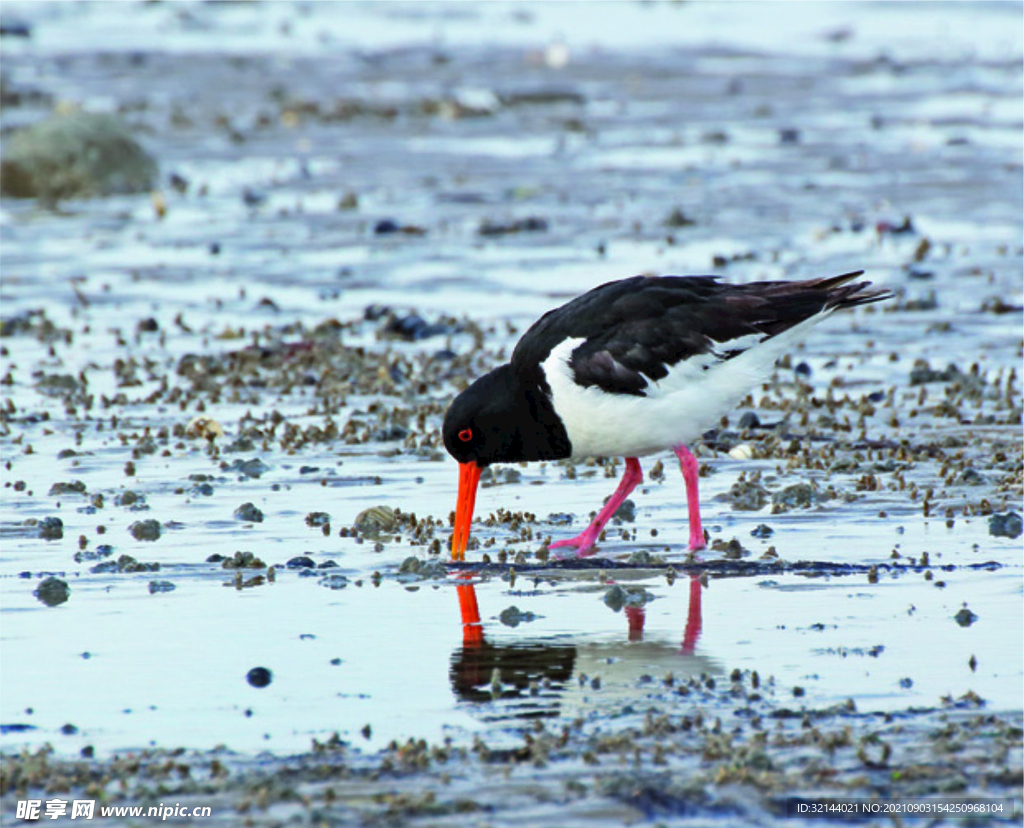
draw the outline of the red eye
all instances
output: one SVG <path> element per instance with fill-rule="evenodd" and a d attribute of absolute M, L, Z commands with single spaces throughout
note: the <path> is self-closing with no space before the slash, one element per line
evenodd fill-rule
<path fill-rule="evenodd" d="M 468 442 L 472 440 L 473 436 L 472 428 L 465 428 L 458 433 L 458 438 L 463 442 Z"/>

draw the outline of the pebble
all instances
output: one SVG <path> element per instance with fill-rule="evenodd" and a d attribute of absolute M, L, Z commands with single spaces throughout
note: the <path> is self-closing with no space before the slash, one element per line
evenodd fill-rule
<path fill-rule="evenodd" d="M 161 523 L 153 518 L 140 521 L 136 521 L 129 525 L 128 530 L 136 540 L 143 541 L 155 541 L 161 537 Z"/>
<path fill-rule="evenodd" d="M 603 596 L 604 604 L 617 613 L 627 606 L 641 606 L 653 600 L 654 596 L 642 587 L 626 587 L 616 584 L 608 589 Z"/>
<path fill-rule="evenodd" d="M 259 523 L 264 521 L 264 513 L 251 502 L 245 502 L 234 510 L 233 515 L 236 519 L 245 522 Z"/>
<path fill-rule="evenodd" d="M 754 429 L 762 427 L 760 419 L 756 413 L 752 411 L 746 411 L 739 417 L 738 426 L 741 429 Z"/>
<path fill-rule="evenodd" d="M 499 621 L 505 626 L 513 628 L 517 627 L 521 623 L 528 623 L 536 620 L 538 616 L 529 611 L 524 612 L 514 605 L 502 611 L 499 616 Z"/>
<path fill-rule="evenodd" d="M 39 537 L 46 540 L 59 540 L 63 538 L 63 522 L 59 517 L 53 516 L 48 516 L 39 521 L 38 528 Z"/>
<path fill-rule="evenodd" d="M 367 538 L 374 539 L 379 537 L 383 534 L 390 534 L 398 528 L 398 521 L 394 509 L 385 505 L 377 505 L 364 510 L 357 515 L 353 524 L 356 531 Z"/>
<path fill-rule="evenodd" d="M 816 497 L 813 489 L 809 483 L 797 483 L 786 487 L 772 496 L 772 513 L 776 514 L 796 508 L 809 508 L 814 504 Z"/>
<path fill-rule="evenodd" d="M 332 590 L 339 590 L 348 586 L 349 580 L 346 576 L 340 573 L 330 573 L 320 578 L 317 584 Z"/>
<path fill-rule="evenodd" d="M 59 482 L 52 484 L 48 494 L 50 496 L 77 495 L 82 495 L 86 493 L 86 486 L 82 481 L 77 480 L 68 482 Z"/>
<path fill-rule="evenodd" d="M 1014 539 L 1021 536 L 1024 531 L 1024 522 L 1019 514 L 1013 511 L 1002 514 L 994 514 L 989 517 L 988 528 L 989 534 L 993 536 L 1000 536 Z"/>
<path fill-rule="evenodd" d="M 69 598 L 70 594 L 70 588 L 66 581 L 56 577 L 50 576 L 41 581 L 33 593 L 38 600 L 47 606 L 54 607 L 66 602 Z"/>
<path fill-rule="evenodd" d="M 261 689 L 267 687 L 272 681 L 273 675 L 271 670 L 263 667 L 254 667 L 247 672 L 246 679 L 249 684 L 255 688 Z"/>
<path fill-rule="evenodd" d="M 965 606 L 962 608 L 955 614 L 954 619 L 959 626 L 964 627 L 970 626 L 980 617 Z"/>
<path fill-rule="evenodd" d="M 757 481 L 743 480 L 734 483 L 726 497 L 730 502 L 733 509 L 743 511 L 757 511 L 764 507 L 769 499 L 769 494 L 766 488 Z"/>
<path fill-rule="evenodd" d="M 613 519 L 625 523 L 634 523 L 636 519 L 636 503 L 631 499 L 626 499 L 613 514 Z"/>
<path fill-rule="evenodd" d="M 480 224 L 477 232 L 482 236 L 494 236 L 525 232 L 545 232 L 548 228 L 548 223 L 546 219 L 538 217 L 528 217 L 508 222 L 497 222 L 485 221 Z"/>

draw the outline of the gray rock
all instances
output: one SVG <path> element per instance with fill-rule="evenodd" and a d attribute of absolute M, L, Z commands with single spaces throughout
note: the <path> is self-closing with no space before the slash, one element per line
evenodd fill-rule
<path fill-rule="evenodd" d="M 978 615 L 965 606 L 955 614 L 954 619 L 959 626 L 963 627 L 969 627 L 978 619 Z"/>
<path fill-rule="evenodd" d="M 626 523 L 633 523 L 636 519 L 636 507 L 635 502 L 630 499 L 626 499 L 618 508 L 613 515 L 613 520 Z"/>
<path fill-rule="evenodd" d="M 136 540 L 143 541 L 155 541 L 159 539 L 161 535 L 161 526 L 160 522 L 154 519 L 148 519 L 134 522 L 128 526 L 129 531 Z"/>
<path fill-rule="evenodd" d="M 513 628 L 517 627 L 521 623 L 528 623 L 534 621 L 537 617 L 533 612 L 527 611 L 522 611 L 514 605 L 512 605 L 501 612 L 499 616 L 499 621 L 505 626 Z"/>
<path fill-rule="evenodd" d="M 91 197 L 146 192 L 154 188 L 158 174 L 157 164 L 143 149 L 120 118 L 111 114 L 77 112 L 53 116 L 14 132 L 7 141 L 0 165 L 0 195 L 17 198 L 37 198 L 48 201 L 77 197 Z"/>
<path fill-rule="evenodd" d="M 989 517 L 989 534 L 993 536 L 1000 536 L 1007 537 L 1014 539 L 1020 536 L 1024 530 L 1024 521 L 1020 515 L 1013 511 L 1002 514 L 994 514 Z"/>
<path fill-rule="evenodd" d="M 627 606 L 641 607 L 655 598 L 645 588 L 637 586 L 623 587 L 619 585 L 614 585 L 608 589 L 603 597 L 604 604 L 617 613 Z"/>
<path fill-rule="evenodd" d="M 744 480 L 734 483 L 726 497 L 731 503 L 733 509 L 744 511 L 757 511 L 764 507 L 768 501 L 769 497 L 767 489 L 757 481 Z"/>
<path fill-rule="evenodd" d="M 39 531 L 39 537 L 46 540 L 59 540 L 63 538 L 63 521 L 58 517 L 52 516 L 48 516 L 39 521 L 38 527 Z"/>
<path fill-rule="evenodd" d="M 354 527 L 359 534 L 370 539 L 376 539 L 394 532 L 399 528 L 399 523 L 394 511 L 391 507 L 384 505 L 378 505 L 364 510 L 355 518 Z"/>
<path fill-rule="evenodd" d="M 796 508 L 809 508 L 815 503 L 815 492 L 809 483 L 798 483 L 788 486 L 772 496 L 772 513 L 776 514 Z"/>
<path fill-rule="evenodd" d="M 233 515 L 236 519 L 245 522 L 251 522 L 256 523 L 261 522 L 265 519 L 262 511 L 251 502 L 246 502 L 235 509 Z"/>
<path fill-rule="evenodd" d="M 43 580 L 33 592 L 37 599 L 48 606 L 56 606 L 67 601 L 70 594 L 70 589 L 68 585 L 64 580 L 51 576 Z"/>

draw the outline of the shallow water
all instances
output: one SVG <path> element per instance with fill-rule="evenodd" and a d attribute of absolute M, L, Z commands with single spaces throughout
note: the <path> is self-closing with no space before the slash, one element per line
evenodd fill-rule
<path fill-rule="evenodd" d="M 534 7 L 509 35 L 510 6 L 358 6 L 359 52 L 340 47 L 333 7 L 113 6 L 6 5 L 37 23 L 30 41 L 2 43 L 10 83 L 93 106 L 122 105 L 163 168 L 190 181 L 185 194 L 166 189 L 163 219 L 146 197 L 63 203 L 59 212 L 5 199 L 0 214 L 5 321 L 43 307 L 56 335 L 38 325 L 2 340 L 4 485 L 0 510 L 4 749 L 50 742 L 62 753 L 159 745 L 293 753 L 333 733 L 370 750 L 397 738 L 483 733 L 500 744 L 525 717 L 590 714 L 628 703 L 649 680 L 752 669 L 793 709 L 854 701 L 859 711 L 933 708 L 973 690 L 992 711 L 1019 711 L 1023 677 L 1021 539 L 991 536 L 986 508 L 1021 511 L 1020 417 L 1021 301 L 1021 19 L 1003 4 L 929 7 L 914 14 L 917 38 L 889 35 L 910 7 L 816 5 L 797 53 L 785 55 L 758 12 L 720 29 L 721 6 L 618 6 L 602 28 L 572 34 L 569 65 L 555 69 L 532 54 L 573 31 L 560 4 Z M 383 504 L 445 523 L 455 501 L 455 465 L 437 452 L 436 427 L 459 382 L 499 362 L 534 317 L 592 285 L 638 272 L 722 272 L 732 280 L 814 276 L 861 269 L 900 295 L 898 303 L 827 320 L 792 358 L 811 374 L 782 369 L 742 407 L 787 436 L 774 450 L 757 430 L 724 438 L 759 448 L 749 462 L 704 447 L 703 510 L 712 541 L 738 539 L 754 562 L 772 545 L 782 561 L 851 565 L 848 572 L 807 567 L 691 580 L 681 482 L 665 457 L 665 478 L 636 491 L 637 521 L 611 530 L 598 555 L 619 562 L 640 549 L 662 557 L 649 567 L 546 571 L 534 561 L 472 573 L 483 629 L 462 625 L 457 572 L 422 580 L 398 571 L 405 556 L 435 557 L 400 530 L 384 541 L 339 535 L 364 509 Z M 536 515 L 532 540 L 518 542 L 508 527 L 473 526 L 483 551 L 535 552 L 541 537 L 575 534 L 615 484 L 601 466 L 523 466 L 520 481 L 480 490 L 478 519 L 502 509 Z M 725 497 L 740 475 L 758 472 L 771 492 L 805 481 L 838 497 L 783 513 L 735 511 Z M 271 411 L 299 429 L 358 420 L 357 439 L 283 445 L 281 432 L 233 451 L 225 448 L 253 424 L 269 433 Z M 384 322 L 363 318 L 372 303 L 446 322 L 452 332 L 413 343 L 382 338 Z M 185 355 L 220 357 L 256 344 L 272 357 L 227 371 L 206 388 L 180 372 Z M 424 102 L 477 102 L 536 89 L 574 95 L 459 117 L 420 113 Z M 923 357 L 936 369 L 977 364 L 984 381 L 973 397 L 949 381 L 910 386 L 910 369 Z M 300 103 L 340 98 L 396 105 L 398 116 L 310 117 Z M 648 590 L 643 623 L 610 609 L 602 599 L 615 581 Z M 179 431 L 199 412 L 219 420 L 227 433 L 214 452 Z M 543 217 L 547 231 L 481 236 L 481 222 Z M 32 594 L 49 573 L 69 583 L 70 599 L 51 608 Z M 249 551 L 276 569 L 224 570 L 207 558 Z M 123 554 L 161 565 L 158 572 L 90 572 Z M 848 431 L 818 424 L 829 388 L 841 399 Z M 164 525 L 158 541 L 136 541 L 127 527 L 149 517 Z M 86 377 L 75 393 L 45 393 L 44 376 Z M 44 541 L 32 520 L 60 517 L 64 538 Z M 424 234 L 374 234 L 380 219 L 421 227 Z M 4 107 L 4 127 L 38 115 L 33 106 Z M 299 555 L 336 568 L 299 572 L 284 565 Z M 498 617 L 511 605 L 536 617 L 511 628 Z M 642 24 L 665 48 L 641 50 L 632 39 Z M 230 467 L 256 456 L 269 468 L 256 478 Z M 48 494 L 54 482 L 81 481 L 89 494 Z M 331 514 L 329 536 L 304 522 L 312 510 Z M 374 431 L 399 421 L 409 438 L 379 440 Z M 903 484 L 933 489 L 929 515 Z M 329 319 L 341 324 L 326 346 L 311 331 Z M 668 229 L 662 222 L 677 206 L 695 225 Z M 232 517 L 248 501 L 264 512 L 258 524 Z M 969 484 L 946 470 L 966 462 L 981 476 Z M 246 683 L 252 667 L 272 670 L 268 687 Z M 855 33 L 834 43 L 821 34 L 843 24 Z M 133 508 L 114 502 L 127 489 L 144 499 Z M 978 618 L 966 627 L 953 620 L 965 604 Z M 358 194 L 358 209 L 338 210 L 345 192 Z M 750 536 L 760 522 L 775 530 L 767 541 Z M 552 512 L 573 515 L 571 527 L 547 521 Z M 339 590 L 320 583 L 323 575 L 348 578 Z M 934 410 L 946 398 L 960 410 L 955 417 Z M 487 331 L 483 351 L 466 319 Z M 912 216 L 912 233 L 885 230 Z M 815 469 L 818 450 L 838 448 Z"/>

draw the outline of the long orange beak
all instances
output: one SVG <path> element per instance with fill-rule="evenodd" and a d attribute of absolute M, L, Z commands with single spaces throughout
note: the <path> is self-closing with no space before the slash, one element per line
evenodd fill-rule
<path fill-rule="evenodd" d="M 469 539 L 471 523 L 473 515 L 478 484 L 482 469 L 473 461 L 460 464 L 458 497 L 454 530 L 452 537 L 452 560 L 464 561 L 466 547 Z"/>

